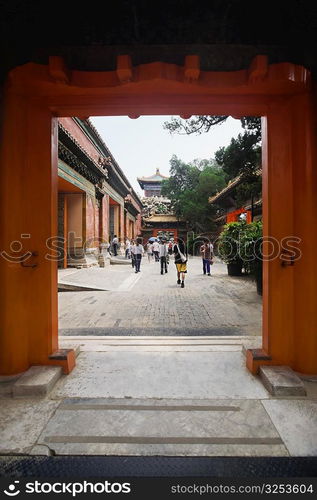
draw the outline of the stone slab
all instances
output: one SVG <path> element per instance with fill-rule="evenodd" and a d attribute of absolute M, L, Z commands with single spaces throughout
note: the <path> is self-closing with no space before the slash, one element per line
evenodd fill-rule
<path fill-rule="evenodd" d="M 287 455 L 287 450 L 260 401 L 251 400 L 247 401 L 235 400 L 224 401 L 212 400 L 131 399 L 84 398 L 76 399 L 69 398 L 63 401 L 53 417 L 48 423 L 38 440 L 38 444 L 49 446 L 55 454 L 136 455 L 162 455 L 211 456 L 219 454 L 223 456 L 234 453 L 238 455 Z M 93 422 L 92 426 L 86 423 Z"/>
<path fill-rule="evenodd" d="M 68 292 L 77 291 L 104 291 L 108 289 L 104 287 L 91 286 L 87 285 L 88 286 L 81 285 L 77 285 L 70 283 L 65 280 L 61 283 L 60 281 L 58 284 L 58 290 L 59 292 L 63 292 L 70 291 Z"/>
<path fill-rule="evenodd" d="M 244 348 L 242 344 L 246 339 L 228 338 L 200 337 L 119 337 L 91 337 L 83 336 L 75 337 L 60 337 L 60 346 L 66 348 L 74 348 L 74 342 L 81 342 L 76 347 L 76 355 L 81 351 L 124 351 L 147 352 L 181 351 L 185 352 L 190 351 L 212 352 L 231 351 L 239 352 Z"/>
<path fill-rule="evenodd" d="M 204 345 L 190 345 L 190 344 L 182 346 L 180 345 L 109 345 L 100 343 L 92 345 L 86 344 L 82 347 L 81 346 L 81 351 L 104 352 L 194 352 L 222 352 L 226 351 L 237 352 L 241 352 L 241 347 L 239 346 L 226 345 L 222 346 Z"/>
<path fill-rule="evenodd" d="M 60 401 L 49 400 L 45 398 L 41 399 L 26 398 L 28 399 L 1 398 L 0 403 L 0 454 L 28 454 L 35 444 L 43 428 L 60 403 Z"/>
<path fill-rule="evenodd" d="M 100 339 L 100 336 L 79 336 L 75 335 L 73 336 L 69 336 L 65 339 L 59 339 L 63 342 L 76 341 L 82 341 L 89 342 L 96 341 L 99 343 L 102 341 L 108 343 L 135 343 L 137 342 L 143 344 L 155 344 L 167 342 L 168 343 L 174 342 L 175 343 L 184 345 L 189 342 L 195 341 L 196 344 L 200 342 L 205 343 L 208 341 L 214 345 L 219 344 L 227 344 L 242 345 L 252 337 L 238 336 L 226 336 L 225 338 L 221 336 L 179 336 L 175 337 L 165 336 L 158 336 L 154 337 L 150 336 L 134 336 L 133 339 L 123 336 L 108 336 L 104 339 Z M 259 343 L 263 337 L 257 337 Z"/>
<path fill-rule="evenodd" d="M 78 358 L 76 367 L 67 377 L 60 380 L 51 393 L 52 397 L 119 397 L 142 398 L 196 398 L 200 399 L 209 398 L 236 398 L 257 399 L 268 398 L 269 394 L 263 386 L 259 378 L 254 376 L 247 370 L 242 352 L 82 352 Z"/>
<path fill-rule="evenodd" d="M 69 274 L 63 273 L 58 273 L 58 284 L 59 290 L 72 291 L 81 291 L 84 293 L 90 291 L 102 292 L 103 291 L 115 291 L 118 287 L 123 285 L 126 280 L 131 277 L 122 269 L 112 271 L 111 266 L 108 268 L 92 267 L 76 271 Z"/>
<path fill-rule="evenodd" d="M 51 456 L 52 454 L 52 452 L 50 448 L 46 445 L 36 445 L 30 450 L 29 455 L 40 456 Z"/>
<path fill-rule="evenodd" d="M 119 258 L 111 257 L 110 260 L 110 264 L 113 265 L 130 265 L 128 266 L 132 267 L 131 262 L 131 260 L 123 258 Z"/>
<path fill-rule="evenodd" d="M 272 421 L 278 431 L 290 453 L 291 456 L 317 456 L 317 400 L 307 400 L 303 399 L 299 400 L 281 400 L 266 400 L 262 402 Z"/>
<path fill-rule="evenodd" d="M 287 366 L 266 366 L 260 366 L 260 376 L 262 380 L 264 385 L 270 393 L 274 396 L 306 396 L 306 390 L 304 385 L 302 381 L 296 374 L 292 369 Z"/>
<path fill-rule="evenodd" d="M 59 366 L 32 366 L 15 382 L 12 388 L 12 393 L 13 397 L 25 397 L 44 396 L 48 394 L 62 374 L 62 368 Z"/>

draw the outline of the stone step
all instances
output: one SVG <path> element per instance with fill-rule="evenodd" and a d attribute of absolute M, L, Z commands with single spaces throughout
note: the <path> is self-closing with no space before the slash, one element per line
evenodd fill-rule
<path fill-rule="evenodd" d="M 110 264 L 113 265 L 130 265 L 128 266 L 132 267 L 131 260 L 129 259 L 125 259 L 125 257 L 118 258 L 114 257 L 111 257 L 110 260 Z"/>
<path fill-rule="evenodd" d="M 67 283 L 66 280 L 58 283 L 58 290 L 59 292 L 72 291 L 107 291 L 107 288 L 97 287 L 93 287 L 86 285 L 77 285 L 71 282 Z"/>
<path fill-rule="evenodd" d="M 48 394 L 62 374 L 62 368 L 59 366 L 32 366 L 13 384 L 12 391 L 13 397 L 32 397 L 45 396 Z"/>
<path fill-rule="evenodd" d="M 214 352 L 235 351 L 242 351 L 245 355 L 246 349 L 260 345 L 261 341 L 257 338 L 235 338 L 193 337 L 163 337 L 159 338 L 147 337 L 104 337 L 89 337 L 85 336 L 79 337 L 67 337 L 60 337 L 60 345 L 65 348 L 73 348 L 74 344 L 79 351 L 121 351 L 129 351 L 133 352 L 138 351 L 154 352 L 175 351 L 179 352 L 196 351 Z"/>
<path fill-rule="evenodd" d="M 200 352 L 232 352 L 241 351 L 241 346 L 233 345 L 207 345 L 209 344 L 193 345 L 188 344 L 186 345 L 118 345 L 100 344 L 94 345 L 84 344 L 79 346 L 80 351 L 85 352 L 89 351 L 96 352 L 191 352 L 195 351 Z M 69 343 L 69 344 L 63 344 L 64 347 L 67 346 L 72 348 L 73 344 Z"/>
<path fill-rule="evenodd" d="M 284 444 L 260 401 L 250 400 L 164 399 L 90 398 L 69 398 L 63 400 L 53 416 L 47 424 L 37 442 L 37 446 L 48 446 L 55 455 L 144 455 L 205 456 L 282 456 L 288 454 Z"/>
<path fill-rule="evenodd" d="M 129 344 L 152 345 L 176 344 L 185 345 L 188 343 L 192 344 L 207 343 L 215 345 L 224 345 L 228 344 L 233 345 L 243 345 L 247 343 L 253 343 L 257 345 L 261 343 L 261 336 L 225 336 L 227 337 L 219 336 L 174 336 L 176 337 L 168 336 L 108 336 L 89 336 L 85 335 L 79 336 L 60 336 L 60 342 L 79 341 L 94 343 L 103 343 L 115 345 Z"/>
<path fill-rule="evenodd" d="M 290 367 L 281 365 L 279 366 L 261 366 L 259 372 L 260 376 L 262 380 L 263 384 L 270 393 L 274 396 L 306 396 L 306 390 L 303 382 Z"/>

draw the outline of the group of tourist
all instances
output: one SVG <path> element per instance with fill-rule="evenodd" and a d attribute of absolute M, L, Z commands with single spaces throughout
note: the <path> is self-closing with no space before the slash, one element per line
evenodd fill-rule
<path fill-rule="evenodd" d="M 125 259 L 131 259 L 132 266 L 135 270 L 135 273 L 139 273 L 142 259 L 146 253 L 149 263 L 153 260 L 160 263 L 160 269 L 161 275 L 168 273 L 168 266 L 170 258 L 173 254 L 177 273 L 177 284 L 181 285 L 181 289 L 185 287 L 185 276 L 187 272 L 187 268 L 188 254 L 186 246 L 182 239 L 168 241 L 164 238 L 156 239 L 150 239 L 146 244 L 144 249 L 142 237 L 135 240 L 126 239 L 125 246 Z M 213 262 L 213 245 L 206 239 L 200 247 L 200 254 L 202 258 L 203 270 L 203 274 L 211 277 L 210 268 Z"/>

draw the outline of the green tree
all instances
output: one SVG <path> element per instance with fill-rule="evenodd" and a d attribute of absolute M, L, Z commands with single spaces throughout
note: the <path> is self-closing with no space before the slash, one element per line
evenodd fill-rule
<path fill-rule="evenodd" d="M 239 134 L 237 138 L 232 138 L 230 144 L 226 147 L 222 147 L 217 150 L 215 154 L 216 163 L 222 168 L 227 182 L 239 175 L 243 175 L 243 182 L 236 189 L 235 195 L 237 206 L 241 206 L 249 199 L 260 194 L 262 187 L 261 177 L 259 174 L 259 168 L 261 164 L 261 121 L 260 117 L 253 117 L 248 116 L 240 118 L 241 124 L 245 133 Z M 172 118 L 169 122 L 165 122 L 163 127 L 171 133 L 184 134 L 188 135 L 193 134 L 209 133 L 213 126 L 223 124 L 229 116 L 206 116 L 198 115 L 186 120 L 179 118 Z M 214 193 L 210 192 L 210 196 Z"/>
<path fill-rule="evenodd" d="M 210 230 L 213 228 L 212 217 L 215 212 L 215 208 L 207 202 L 209 197 L 214 194 L 225 186 L 225 175 L 221 167 L 213 160 L 201 160 L 197 159 L 187 164 L 174 155 L 170 161 L 170 178 L 162 182 L 162 195 L 168 197 L 171 201 L 174 213 L 179 217 L 188 221 L 190 228 L 200 231 Z"/>
<path fill-rule="evenodd" d="M 229 181 L 241 173 L 245 176 L 245 182 L 253 183 L 255 179 L 254 174 L 255 170 L 260 166 L 261 156 L 261 121 L 260 117 L 253 117 L 248 116 L 240 118 L 241 124 L 245 131 L 243 134 L 239 134 L 237 138 L 232 138 L 229 146 L 219 148 L 215 154 L 215 158 L 217 162 L 223 169 L 227 175 L 225 180 Z M 184 119 L 172 117 L 170 121 L 164 122 L 163 128 L 167 130 L 172 134 L 176 133 L 186 135 L 207 133 L 211 131 L 212 127 L 223 123 L 227 120 L 228 116 L 197 115 L 186 120 Z"/>
<path fill-rule="evenodd" d="M 217 162 L 223 169 L 227 176 L 227 181 L 241 174 L 245 177 L 246 181 L 253 181 L 254 174 L 259 167 L 261 159 L 261 148 L 258 143 L 257 134 L 246 132 L 243 134 L 239 134 L 237 138 L 232 138 L 230 144 L 226 147 L 222 147 L 217 150 L 215 154 L 215 158 Z"/>
<path fill-rule="evenodd" d="M 177 133 L 181 135 L 187 135 L 195 133 L 200 134 L 208 132 L 212 126 L 224 123 L 229 116 L 195 116 L 188 119 L 185 119 L 172 117 L 170 121 L 164 122 L 163 128 L 167 130 L 172 134 Z"/>
<path fill-rule="evenodd" d="M 213 126 L 222 124 L 227 120 L 228 116 L 224 115 L 217 116 L 215 115 L 196 115 L 188 119 L 185 119 L 172 117 L 170 121 L 164 121 L 163 128 L 167 130 L 172 134 L 176 133 L 181 135 L 200 134 L 209 132 Z M 255 134 L 258 142 L 261 140 L 261 121 L 260 117 L 251 117 L 247 116 L 240 119 L 242 127 L 250 133 Z"/>

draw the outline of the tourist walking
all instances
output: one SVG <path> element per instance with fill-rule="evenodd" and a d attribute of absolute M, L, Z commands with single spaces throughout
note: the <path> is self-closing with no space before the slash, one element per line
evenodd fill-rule
<path fill-rule="evenodd" d="M 151 261 L 153 257 L 153 245 L 149 240 L 146 245 L 146 251 L 148 258 L 148 262 L 152 262 Z"/>
<path fill-rule="evenodd" d="M 135 273 L 136 273 L 140 272 L 140 268 L 142 256 L 144 255 L 144 248 L 142 244 L 142 240 L 141 238 L 137 238 L 136 243 L 133 247 L 133 251 L 135 262 Z"/>
<path fill-rule="evenodd" d="M 206 239 L 202 245 L 201 245 L 200 249 L 200 253 L 202 258 L 203 270 L 203 274 L 206 275 L 211 276 L 210 269 L 210 267 L 213 263 L 213 247 L 212 243 L 207 240 Z"/>
<path fill-rule="evenodd" d="M 114 256 L 117 256 L 118 254 L 118 247 L 119 241 L 117 235 L 114 235 L 113 239 L 112 240 L 112 245 Z"/>
<path fill-rule="evenodd" d="M 126 259 L 130 259 L 131 257 L 131 244 L 129 239 L 127 237 L 125 244 L 125 257 Z"/>
<path fill-rule="evenodd" d="M 166 243 L 166 240 L 161 239 L 159 249 L 159 255 L 161 266 L 161 275 L 164 275 L 164 269 L 166 274 L 168 271 L 167 265 L 168 263 L 168 247 Z"/>
<path fill-rule="evenodd" d="M 168 244 L 168 254 L 171 255 L 173 254 L 173 243 L 171 239 Z"/>
<path fill-rule="evenodd" d="M 177 272 L 177 284 L 181 284 L 181 288 L 184 288 L 185 275 L 187 272 L 187 264 L 188 256 L 187 252 L 186 247 L 183 240 L 182 239 L 178 239 L 175 244 L 173 248 L 174 257 L 174 261 L 176 266 Z"/>
<path fill-rule="evenodd" d="M 109 255 L 112 256 L 111 250 L 111 246 L 110 239 L 109 237 L 109 241 L 105 243 L 106 248 Z"/>
<path fill-rule="evenodd" d="M 130 252 L 132 268 L 136 267 L 135 266 L 135 262 L 134 249 L 136 243 L 134 239 L 132 239 L 131 242 L 130 248 Z"/>
<path fill-rule="evenodd" d="M 159 250 L 160 246 L 157 240 L 156 239 L 153 243 L 153 253 L 155 257 L 155 261 L 158 262 L 159 262 L 160 258 L 159 260 Z"/>

